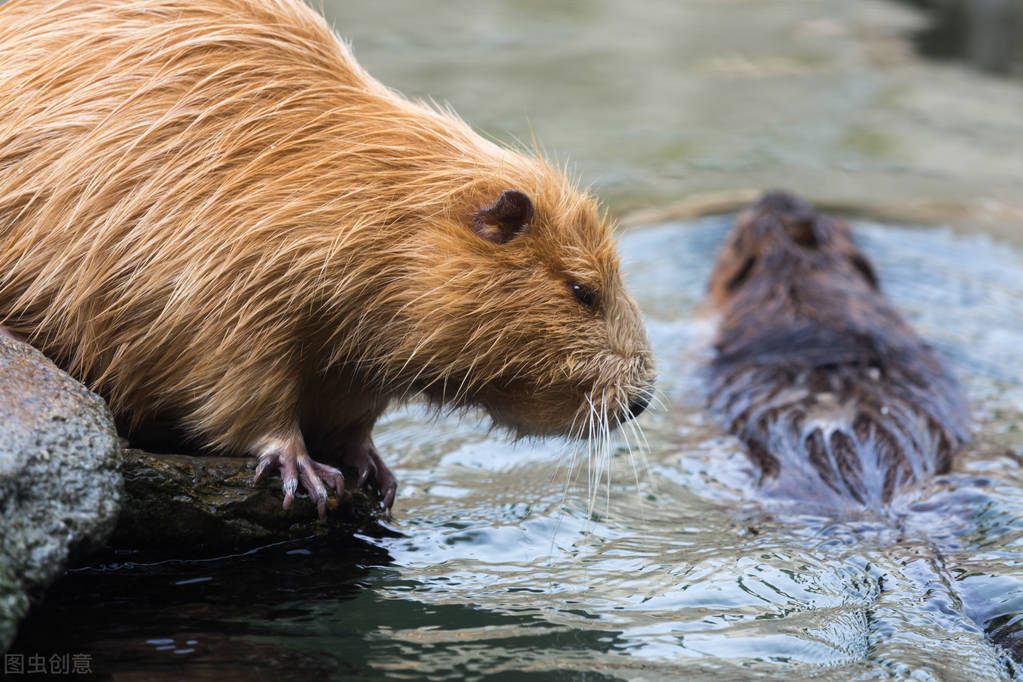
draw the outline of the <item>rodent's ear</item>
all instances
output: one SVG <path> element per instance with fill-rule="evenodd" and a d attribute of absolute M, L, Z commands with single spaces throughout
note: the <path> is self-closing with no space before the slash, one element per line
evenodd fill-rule
<path fill-rule="evenodd" d="M 481 237 L 498 244 L 506 243 L 525 230 L 534 215 L 534 207 L 529 197 L 521 191 L 508 189 L 504 191 L 495 203 L 489 208 L 478 210 L 473 214 L 472 229 Z"/>
<path fill-rule="evenodd" d="M 858 253 L 854 253 L 849 257 L 852 264 L 859 272 L 873 289 L 880 290 L 879 282 L 875 271 L 873 267 L 865 257 Z"/>
<path fill-rule="evenodd" d="M 744 261 L 738 271 L 729 279 L 725 285 L 726 289 L 730 292 L 734 292 L 748 277 L 752 270 L 755 263 L 755 258 L 749 255 Z"/>

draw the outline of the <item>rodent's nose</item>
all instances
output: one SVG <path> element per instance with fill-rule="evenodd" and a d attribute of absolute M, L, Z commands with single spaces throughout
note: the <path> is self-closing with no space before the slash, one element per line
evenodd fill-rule
<path fill-rule="evenodd" d="M 644 393 L 630 402 L 629 407 L 629 418 L 635 418 L 645 411 L 649 404 L 650 400 L 649 396 Z"/>

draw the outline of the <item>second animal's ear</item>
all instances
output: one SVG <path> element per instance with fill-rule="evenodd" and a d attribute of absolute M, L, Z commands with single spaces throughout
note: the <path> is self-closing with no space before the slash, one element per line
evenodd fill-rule
<path fill-rule="evenodd" d="M 873 267 L 865 257 L 857 253 L 853 253 L 850 257 L 851 263 L 873 289 L 878 290 L 880 289 L 878 278 Z"/>
<path fill-rule="evenodd" d="M 508 189 L 504 191 L 498 199 L 491 207 L 479 210 L 473 214 L 472 223 L 473 230 L 481 237 L 495 243 L 500 244 L 506 243 L 525 230 L 532 219 L 534 214 L 534 207 L 529 197 L 521 191 Z"/>

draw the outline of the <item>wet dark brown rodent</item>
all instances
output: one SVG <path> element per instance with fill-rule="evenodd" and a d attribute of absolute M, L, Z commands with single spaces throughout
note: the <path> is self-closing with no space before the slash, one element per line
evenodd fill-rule
<path fill-rule="evenodd" d="M 762 474 L 761 485 L 771 495 L 844 505 L 857 504 L 873 507 L 887 503 L 900 488 L 947 470 L 953 453 L 967 438 L 967 408 L 958 385 L 882 294 L 872 263 L 856 247 L 846 223 L 818 213 L 800 199 L 784 193 L 769 193 L 739 216 L 717 259 L 709 287 L 711 303 L 720 316 L 710 374 L 710 408 L 730 432 L 741 438 Z"/>

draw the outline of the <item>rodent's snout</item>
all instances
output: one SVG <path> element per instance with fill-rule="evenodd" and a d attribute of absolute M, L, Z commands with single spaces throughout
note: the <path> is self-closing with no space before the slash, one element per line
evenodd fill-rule
<path fill-rule="evenodd" d="M 643 334 L 642 342 L 644 350 L 633 353 L 628 363 L 628 367 L 624 372 L 619 384 L 619 392 L 617 421 L 622 424 L 637 417 L 647 410 L 655 396 L 656 373 L 653 356 L 649 348 L 649 343 Z M 636 316 L 640 317 L 637 309 Z"/>
<path fill-rule="evenodd" d="M 644 381 L 638 385 L 634 385 L 626 391 L 617 419 L 618 423 L 621 424 L 636 418 L 646 411 L 650 405 L 655 394 L 655 389 L 651 376 L 650 381 Z"/>
<path fill-rule="evenodd" d="M 637 417 L 646 410 L 650 401 L 649 394 L 643 393 L 631 401 L 628 407 L 628 412 L 625 419 L 629 419 Z"/>

